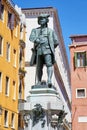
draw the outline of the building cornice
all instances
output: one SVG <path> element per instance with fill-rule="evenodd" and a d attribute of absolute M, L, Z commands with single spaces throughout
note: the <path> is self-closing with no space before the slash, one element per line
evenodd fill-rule
<path fill-rule="evenodd" d="M 35 18 L 39 16 L 40 14 L 45 13 L 50 14 L 50 16 L 53 16 L 54 11 L 53 13 L 54 9 L 53 7 L 43 7 L 41 8 L 23 8 L 22 11 L 26 16 L 26 19 L 28 17 L 29 18 L 34 17 L 32 18 L 36 17 Z"/>
<path fill-rule="evenodd" d="M 87 46 L 87 34 L 81 34 L 79 35 L 71 35 L 70 37 L 72 42 L 73 43 L 69 45 L 69 48 L 73 47 L 86 46 Z"/>
<path fill-rule="evenodd" d="M 13 0 L 3 0 L 3 4 L 5 2 L 7 5 L 9 9 L 11 9 L 18 19 L 20 20 L 20 17 L 18 13 L 15 9 L 15 4 L 11 1 Z"/>
<path fill-rule="evenodd" d="M 70 38 L 76 38 L 83 37 L 87 37 L 87 34 L 79 34 L 77 35 L 71 35 Z"/>
<path fill-rule="evenodd" d="M 87 46 L 87 42 L 83 43 L 84 42 L 77 42 L 79 43 L 74 43 L 70 45 L 69 44 L 69 48 L 73 47 L 77 48 L 75 47 L 83 46 Z"/>

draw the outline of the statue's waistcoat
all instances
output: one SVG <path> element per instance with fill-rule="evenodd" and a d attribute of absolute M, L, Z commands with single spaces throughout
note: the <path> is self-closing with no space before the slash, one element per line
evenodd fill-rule
<path fill-rule="evenodd" d="M 49 28 L 42 29 L 39 27 L 40 28 L 33 29 L 30 36 L 29 40 L 34 43 L 35 43 L 35 41 L 39 36 L 40 40 L 40 43 L 37 47 L 36 49 L 34 45 L 33 52 L 30 63 L 32 65 L 34 65 L 36 61 L 36 56 L 37 52 L 39 54 L 47 54 L 51 53 L 53 57 L 52 56 L 53 62 L 54 63 L 55 62 L 54 53 L 55 49 L 54 51 L 55 47 L 56 45 L 57 47 L 58 41 L 57 37 L 54 31 Z"/>

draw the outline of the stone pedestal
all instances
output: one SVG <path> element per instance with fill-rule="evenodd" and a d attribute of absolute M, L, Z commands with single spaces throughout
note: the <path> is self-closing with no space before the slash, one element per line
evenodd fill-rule
<path fill-rule="evenodd" d="M 30 92 L 30 96 L 27 97 L 27 101 L 24 103 L 20 103 L 19 106 L 19 111 L 22 112 L 23 116 L 24 118 L 25 116 L 25 129 L 28 130 L 51 130 L 58 127 L 59 121 L 60 123 L 64 115 L 64 108 L 63 103 L 61 99 L 54 86 L 53 86 L 50 88 L 49 89 L 47 85 L 34 85 L 36 86 L 32 86 L 32 88 Z M 54 118 L 52 118 L 53 116 L 54 114 Z"/>

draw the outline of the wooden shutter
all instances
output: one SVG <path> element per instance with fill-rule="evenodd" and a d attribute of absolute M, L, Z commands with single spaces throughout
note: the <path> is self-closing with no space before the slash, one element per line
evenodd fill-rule
<path fill-rule="evenodd" d="M 19 89 L 19 93 L 23 92 L 22 91 L 22 80 L 20 79 Z"/>
<path fill-rule="evenodd" d="M 74 67 L 77 67 L 77 52 L 75 52 L 74 55 Z"/>
<path fill-rule="evenodd" d="M 87 50 L 86 52 L 86 67 L 87 65 Z"/>
<path fill-rule="evenodd" d="M 7 25 L 10 29 L 11 25 L 11 14 L 8 10 L 8 25 Z"/>
<path fill-rule="evenodd" d="M 84 66 L 86 66 L 86 51 L 83 53 L 84 57 Z"/>
<path fill-rule="evenodd" d="M 11 17 L 11 25 L 10 29 L 13 30 L 14 28 L 14 14 L 12 14 Z"/>

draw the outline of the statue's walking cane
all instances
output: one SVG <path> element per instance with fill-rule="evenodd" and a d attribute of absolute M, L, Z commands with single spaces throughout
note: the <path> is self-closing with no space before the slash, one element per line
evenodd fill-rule
<path fill-rule="evenodd" d="M 37 77 L 38 65 L 37 66 L 38 60 L 38 54 L 36 52 L 36 67 L 35 78 L 35 84 L 36 86 Z"/>

